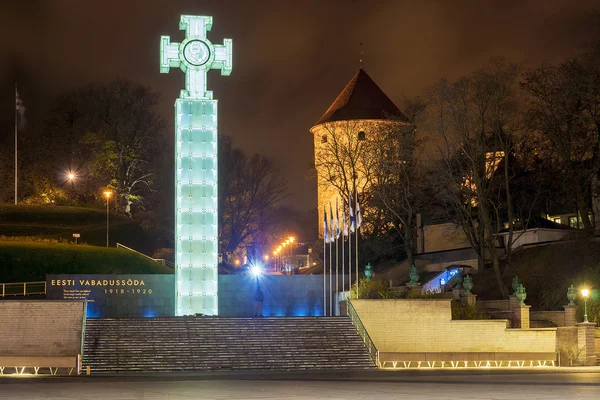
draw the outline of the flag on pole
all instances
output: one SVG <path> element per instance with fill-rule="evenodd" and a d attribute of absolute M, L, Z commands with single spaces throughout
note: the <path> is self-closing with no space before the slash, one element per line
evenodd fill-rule
<path fill-rule="evenodd" d="M 15 109 L 19 114 L 20 117 L 23 118 L 23 114 L 25 113 L 25 107 L 23 104 L 23 99 L 22 101 L 20 94 L 19 96 L 19 92 L 15 91 Z M 21 125 L 23 122 L 24 121 L 21 121 Z"/>
<path fill-rule="evenodd" d="M 329 243 L 329 239 L 327 223 L 327 213 L 325 208 L 324 210 L 324 220 L 323 231 L 323 235 L 325 243 Z"/>
<path fill-rule="evenodd" d="M 344 199 L 343 204 L 343 219 L 342 217 L 343 225 L 343 233 L 344 237 L 347 237 L 349 232 L 348 230 L 348 226 L 346 216 L 346 202 Z"/>
<path fill-rule="evenodd" d="M 350 193 L 348 198 L 349 202 L 349 208 L 350 226 L 350 230 L 351 232 L 355 232 L 355 224 L 354 213 L 352 205 L 352 200 L 351 195 Z"/>
<path fill-rule="evenodd" d="M 332 209 L 331 202 L 330 205 L 330 217 L 329 234 L 330 242 L 334 242 L 335 238 L 335 224 L 334 215 Z"/>
<path fill-rule="evenodd" d="M 338 200 L 336 197 L 336 230 L 335 228 L 336 234 L 336 239 L 339 239 L 341 231 L 339 216 L 339 209 Z"/>
<path fill-rule="evenodd" d="M 362 219 L 360 209 L 357 192 L 355 192 L 355 196 L 356 214 L 356 229 L 357 229 L 361 226 L 362 222 Z"/>
<path fill-rule="evenodd" d="M 16 110 L 18 111 L 22 109 L 23 107 L 23 103 L 17 91 L 16 94 Z"/>

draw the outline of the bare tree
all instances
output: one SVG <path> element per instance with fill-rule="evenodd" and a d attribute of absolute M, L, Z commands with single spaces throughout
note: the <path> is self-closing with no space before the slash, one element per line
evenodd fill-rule
<path fill-rule="evenodd" d="M 482 265 L 485 258 L 490 258 L 501 294 L 506 297 L 509 291 L 503 281 L 499 263 L 496 234 L 502 223 L 502 209 L 506 209 L 511 230 L 514 221 L 510 189 L 510 175 L 505 172 L 503 183 L 499 187 L 496 177 L 498 167 L 503 163 L 508 171 L 512 146 L 512 137 L 520 127 L 518 123 L 518 105 L 515 92 L 519 71 L 517 66 L 500 59 L 493 59 L 488 66 L 454 82 L 440 81 L 432 88 L 432 106 L 436 116 L 435 131 L 440 158 L 437 177 L 440 190 L 439 195 L 445 207 L 447 217 L 461 226 L 473 248 L 478 252 Z M 500 190 L 505 196 L 498 196 Z M 512 237 L 508 244 L 512 245 Z"/>
<path fill-rule="evenodd" d="M 359 121 L 351 120 L 325 123 L 324 126 L 325 132 L 321 138 L 316 138 L 322 142 L 315 150 L 315 166 L 324 190 L 328 190 L 333 194 L 338 194 L 342 199 L 346 199 L 349 194 L 353 194 L 359 187 L 364 190 L 367 181 L 364 176 L 365 170 L 361 162 L 365 148 L 368 127 Z"/>
<path fill-rule="evenodd" d="M 384 211 L 388 222 L 398 233 L 398 238 L 401 242 L 410 265 L 414 264 L 415 241 L 417 229 L 416 224 L 416 214 L 423 211 L 423 207 L 427 200 L 427 195 L 429 187 L 427 180 L 427 170 L 424 161 L 422 145 L 423 140 L 417 137 L 417 132 L 414 125 L 407 125 L 401 122 L 382 125 L 378 133 L 372 136 L 368 142 L 364 155 L 363 164 L 368 171 L 369 186 L 372 190 L 375 204 Z M 407 117 L 412 124 L 425 109 L 427 104 L 420 99 L 410 100 L 405 98 Z"/>
<path fill-rule="evenodd" d="M 222 253 L 226 256 L 242 249 L 251 243 L 266 243 L 264 238 L 268 214 L 272 207 L 287 196 L 287 182 L 280 174 L 273 161 L 261 155 L 256 154 L 249 157 L 242 151 L 233 147 L 231 139 L 227 137 L 221 137 L 219 141 L 220 205 L 221 203 L 220 244 Z"/>
<path fill-rule="evenodd" d="M 533 128 L 537 130 L 537 148 L 542 157 L 550 161 L 557 180 L 562 186 L 564 191 L 572 194 L 584 227 L 589 232 L 600 230 L 600 186 L 598 176 L 600 161 L 600 54 L 591 52 L 557 66 L 544 66 L 528 72 L 523 85 L 529 96 L 529 115 Z"/>

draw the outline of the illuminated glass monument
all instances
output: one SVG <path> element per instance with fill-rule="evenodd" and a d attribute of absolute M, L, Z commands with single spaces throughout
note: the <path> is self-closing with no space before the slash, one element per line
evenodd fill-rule
<path fill-rule="evenodd" d="M 176 315 L 192 315 L 198 313 L 206 315 L 218 315 L 218 221 L 217 104 L 212 92 L 207 89 L 207 70 L 220 69 L 222 75 L 230 75 L 232 68 L 232 39 L 224 39 L 223 45 L 213 45 L 206 37 L 212 26 L 212 16 L 181 15 L 180 29 L 186 31 L 186 38 L 180 43 L 171 43 L 169 36 L 161 36 L 160 63 L 160 73 L 168 73 L 171 67 L 180 68 L 185 74 L 185 86 L 175 104 L 175 172 L 176 176 L 175 231 Z"/>

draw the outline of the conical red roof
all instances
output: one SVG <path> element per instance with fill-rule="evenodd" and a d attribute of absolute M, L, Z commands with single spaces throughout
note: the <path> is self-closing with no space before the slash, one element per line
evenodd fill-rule
<path fill-rule="evenodd" d="M 323 124 L 327 122 L 364 119 L 371 120 L 387 119 L 390 115 L 394 115 L 399 119 L 403 121 L 409 121 L 406 117 L 361 67 L 325 113 L 318 121 L 315 125 Z"/>

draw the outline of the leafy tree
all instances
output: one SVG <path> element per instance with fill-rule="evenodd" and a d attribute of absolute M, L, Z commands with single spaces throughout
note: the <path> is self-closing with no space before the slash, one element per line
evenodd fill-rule
<path fill-rule="evenodd" d="M 58 159 L 57 163 L 77 170 L 89 185 L 87 195 L 100 198 L 102 189 L 108 187 L 114 190 L 118 200 L 117 207 L 130 217 L 138 210 L 148 207 L 148 195 L 153 190 L 155 173 L 159 166 L 165 124 L 158 115 L 159 95 L 146 87 L 123 80 L 116 80 L 107 84 L 91 84 L 74 92 L 60 95 L 47 121 L 46 139 Z M 78 184 L 79 190 L 83 190 Z"/>

